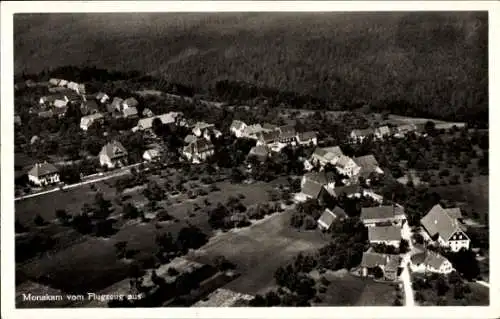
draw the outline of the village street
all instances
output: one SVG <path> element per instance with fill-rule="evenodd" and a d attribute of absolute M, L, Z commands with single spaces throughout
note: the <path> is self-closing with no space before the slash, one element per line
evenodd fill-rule
<path fill-rule="evenodd" d="M 411 257 L 414 252 L 414 248 L 411 237 L 412 233 L 411 234 L 411 229 L 406 220 L 403 225 L 401 230 L 401 234 L 402 238 L 407 240 L 409 245 L 409 249 L 407 253 L 403 256 L 402 260 L 403 266 L 403 271 L 401 275 L 401 279 L 402 279 L 405 296 L 405 306 L 410 307 L 415 306 L 414 297 L 414 292 L 412 286 L 409 265 L 411 261 Z"/>
<path fill-rule="evenodd" d="M 39 196 L 54 192 L 60 191 L 64 189 L 69 189 L 85 185 L 99 182 L 110 179 L 116 177 L 122 176 L 130 173 L 130 169 L 137 166 L 143 164 L 142 162 L 123 167 L 110 172 L 90 175 L 82 178 L 83 181 L 78 183 L 67 185 L 63 185 L 62 187 L 58 187 L 44 191 L 39 192 L 22 196 L 15 198 L 15 202 L 16 201 Z"/>

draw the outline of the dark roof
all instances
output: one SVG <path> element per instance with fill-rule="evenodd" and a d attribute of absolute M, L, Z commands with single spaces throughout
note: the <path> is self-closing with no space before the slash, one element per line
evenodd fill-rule
<path fill-rule="evenodd" d="M 401 238 L 401 227 L 393 226 L 379 226 L 375 227 L 368 227 L 368 236 L 370 241 L 399 241 Z"/>
<path fill-rule="evenodd" d="M 58 170 L 53 164 L 46 162 L 42 162 L 44 163 L 39 163 L 35 164 L 33 168 L 29 170 L 28 175 L 39 177 L 55 173 L 59 172 L 58 171 Z"/>
<path fill-rule="evenodd" d="M 321 184 L 311 181 L 306 180 L 306 181 L 303 186 L 301 192 L 304 194 L 313 198 L 317 198 L 319 195 L 323 187 Z"/>
<path fill-rule="evenodd" d="M 278 127 L 276 125 L 268 123 L 264 123 L 262 126 L 262 128 L 263 128 L 267 130 L 274 130 Z"/>
<path fill-rule="evenodd" d="M 438 234 L 445 240 L 448 240 L 457 230 L 462 230 L 456 218 L 450 216 L 447 210 L 443 209 L 438 203 L 437 205 L 433 206 L 429 212 L 421 219 L 421 223 L 428 233 L 432 237 Z"/>
<path fill-rule="evenodd" d="M 194 151 L 197 151 L 198 153 L 205 152 L 214 148 L 214 145 L 209 141 L 203 138 L 198 138 L 196 139 L 189 144 L 192 145 Z"/>
<path fill-rule="evenodd" d="M 426 257 L 424 261 L 424 264 L 429 266 L 435 269 L 439 269 L 442 265 L 444 263 L 449 260 L 446 259 L 446 258 L 441 255 L 431 251 L 427 251 Z"/>
<path fill-rule="evenodd" d="M 261 132 L 260 135 L 260 140 L 264 142 L 265 143 L 272 143 L 278 140 L 280 136 L 280 133 L 277 131 L 271 131 L 269 132 Z"/>
<path fill-rule="evenodd" d="M 404 210 L 402 207 L 394 205 L 384 205 L 386 206 L 367 207 L 363 207 L 362 209 L 360 218 L 363 220 L 376 219 L 386 219 L 393 218 L 398 215 L 404 214 Z"/>
<path fill-rule="evenodd" d="M 250 156 L 250 155 L 262 157 L 267 157 L 269 153 L 267 147 L 260 145 L 258 146 L 256 146 L 252 147 L 248 155 Z"/>
<path fill-rule="evenodd" d="M 116 141 L 113 141 L 109 143 L 105 145 L 104 145 L 99 155 L 107 155 L 110 159 L 116 158 L 120 158 L 127 155 L 128 154 L 126 150 L 120 142 Z"/>
<path fill-rule="evenodd" d="M 347 195 L 355 194 L 359 192 L 360 192 L 360 186 L 356 184 L 352 184 L 352 185 L 345 186 L 335 187 L 334 191 L 336 196 L 340 196 L 344 194 Z"/>
<path fill-rule="evenodd" d="M 362 260 L 360 266 L 363 267 L 371 268 L 379 266 L 384 266 L 387 264 L 388 260 L 387 256 L 383 254 L 372 252 L 364 252 L 362 258 Z"/>
<path fill-rule="evenodd" d="M 310 140 L 317 137 L 317 136 L 316 132 L 312 131 L 307 131 L 309 132 L 302 132 L 298 133 L 298 139 L 301 141 L 305 141 Z"/>
<path fill-rule="evenodd" d="M 307 180 L 312 181 L 318 183 L 322 185 L 325 185 L 331 182 L 334 182 L 334 178 L 333 174 L 324 172 L 325 171 L 320 171 L 322 172 L 311 172 L 304 174 L 304 178 Z"/>
<path fill-rule="evenodd" d="M 121 105 L 124 100 L 118 97 L 114 97 L 112 103 L 111 102 L 112 107 L 117 108 L 117 107 L 121 107 Z"/>
<path fill-rule="evenodd" d="M 295 135 L 296 133 L 295 126 L 293 125 L 282 125 L 284 126 L 280 126 L 278 129 L 281 134 L 290 134 Z"/>

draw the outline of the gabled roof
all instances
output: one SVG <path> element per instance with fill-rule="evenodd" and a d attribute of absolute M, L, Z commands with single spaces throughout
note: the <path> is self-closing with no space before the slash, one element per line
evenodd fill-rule
<path fill-rule="evenodd" d="M 115 108 L 121 107 L 122 102 L 124 101 L 123 99 L 118 97 L 114 97 L 111 104 L 112 107 Z"/>
<path fill-rule="evenodd" d="M 421 223 L 428 233 L 432 237 L 438 234 L 445 240 L 449 240 L 454 233 L 458 231 L 463 231 L 460 226 L 456 218 L 451 217 L 446 210 L 442 208 L 438 203 L 437 205 L 433 206 L 429 212 L 421 219 Z"/>
<path fill-rule="evenodd" d="M 361 167 L 361 171 L 360 174 L 365 175 L 365 174 L 369 174 L 376 171 L 379 166 L 378 162 L 372 154 L 368 155 L 362 156 L 361 157 L 357 157 L 353 159 L 356 164 L 360 167 Z"/>
<path fill-rule="evenodd" d="M 312 181 L 316 183 L 318 183 L 322 185 L 325 185 L 329 183 L 334 182 L 334 178 L 333 174 L 327 173 L 323 171 L 321 172 L 311 172 L 304 174 L 304 178 L 308 181 Z"/>
<path fill-rule="evenodd" d="M 153 117 L 154 115 L 154 114 L 149 108 L 145 108 L 142 113 L 143 116 Z"/>
<path fill-rule="evenodd" d="M 333 146 L 335 147 L 320 148 L 316 148 L 313 154 L 314 155 L 322 158 L 327 161 L 331 161 L 339 157 L 344 155 L 340 147 L 338 146 Z"/>
<path fill-rule="evenodd" d="M 44 118 L 49 118 L 53 116 L 54 116 L 54 112 L 52 110 L 48 110 L 46 111 L 42 111 L 38 113 L 38 116 Z"/>
<path fill-rule="evenodd" d="M 145 151 L 144 155 L 148 155 L 150 158 L 154 158 L 159 156 L 160 154 L 159 150 L 157 149 L 150 149 Z"/>
<path fill-rule="evenodd" d="M 137 100 L 133 97 L 130 97 L 123 101 L 123 104 L 127 104 L 130 107 L 135 107 L 139 104 Z"/>
<path fill-rule="evenodd" d="M 268 131 L 270 132 L 262 131 L 264 132 L 260 132 L 260 136 L 259 139 L 265 143 L 271 143 L 276 142 L 279 138 L 280 134 L 279 131 Z"/>
<path fill-rule="evenodd" d="M 373 252 L 364 252 L 362 258 L 362 260 L 360 266 L 362 267 L 373 268 L 379 266 L 384 266 L 387 264 L 388 260 L 387 256 L 384 254 L 377 253 Z"/>
<path fill-rule="evenodd" d="M 262 157 L 266 157 L 269 155 L 269 151 L 268 148 L 262 145 L 258 145 L 251 148 L 248 155 L 250 156 L 251 155 Z"/>
<path fill-rule="evenodd" d="M 337 206 L 332 210 L 331 210 L 327 208 L 325 210 L 321 216 L 318 220 L 318 222 L 322 222 L 327 228 L 331 228 L 330 227 L 334 220 L 338 219 L 339 218 L 343 218 L 347 217 L 347 215 L 343 209 L 338 206 Z"/>
<path fill-rule="evenodd" d="M 354 161 L 349 157 L 344 155 L 340 156 L 340 157 L 335 165 L 339 167 L 343 168 L 347 166 L 351 163 Z"/>
<path fill-rule="evenodd" d="M 393 226 L 379 226 L 375 227 L 368 227 L 368 233 L 369 241 L 397 241 L 401 240 L 401 227 Z"/>
<path fill-rule="evenodd" d="M 100 113 L 93 113 L 95 114 L 86 115 L 88 116 L 83 116 L 81 119 L 81 123 L 89 123 L 95 120 L 102 119 L 104 116 Z"/>
<path fill-rule="evenodd" d="M 182 116 L 183 113 L 179 112 L 168 112 L 170 113 L 166 113 L 159 115 L 155 116 L 141 119 L 139 119 L 137 126 L 142 128 L 143 129 L 148 129 L 152 128 L 153 121 L 156 119 L 160 119 L 163 124 L 167 124 L 174 123 L 178 117 Z"/>
<path fill-rule="evenodd" d="M 107 96 L 109 99 L 109 97 L 106 93 L 102 92 L 98 92 L 96 96 L 96 99 L 100 100 L 105 97 Z"/>
<path fill-rule="evenodd" d="M 365 128 L 367 129 L 356 129 L 352 130 L 351 135 L 353 135 L 353 134 L 359 137 L 359 136 L 363 136 L 364 137 L 370 135 L 374 133 L 373 129 L 369 128 Z"/>
<path fill-rule="evenodd" d="M 120 142 L 116 141 L 113 141 L 103 146 L 99 155 L 105 155 L 112 159 L 116 158 L 120 158 L 127 155 L 128 154 L 126 150 Z"/>
<path fill-rule="evenodd" d="M 367 207 L 363 207 L 361 213 L 360 219 L 362 220 L 381 219 L 387 219 L 396 217 L 396 215 L 402 214 L 405 212 L 401 212 L 402 208 L 397 208 L 396 206 L 388 205 L 384 205 L 386 206 Z"/>
<path fill-rule="evenodd" d="M 444 209 L 448 215 L 452 218 L 459 219 L 463 217 L 460 208 L 446 208 L 448 209 Z"/>
<path fill-rule="evenodd" d="M 202 130 L 212 128 L 214 127 L 214 124 L 209 124 L 205 122 L 198 122 L 194 125 L 193 130 L 200 129 L 198 130 Z"/>
<path fill-rule="evenodd" d="M 335 195 L 336 196 L 340 196 L 344 194 L 346 195 L 350 195 L 355 194 L 360 192 L 360 186 L 356 184 L 351 184 L 351 185 L 335 187 L 334 191 Z"/>
<path fill-rule="evenodd" d="M 303 184 L 301 192 L 304 194 L 313 198 L 318 198 L 319 195 L 323 187 L 321 184 L 311 181 L 305 180 L 307 181 Z"/>
<path fill-rule="evenodd" d="M 264 123 L 262 126 L 263 129 L 268 130 L 273 130 L 277 129 L 277 126 L 273 124 L 269 123 Z"/>
<path fill-rule="evenodd" d="M 259 124 L 253 124 L 245 127 L 243 131 L 244 134 L 249 135 L 257 134 L 263 131 L 263 127 Z"/>
<path fill-rule="evenodd" d="M 38 163 L 34 165 L 32 169 L 29 170 L 28 175 L 34 176 L 38 178 L 44 176 L 58 172 L 58 170 L 53 164 L 46 162 L 42 162 L 44 163 Z"/>
<path fill-rule="evenodd" d="M 281 125 L 278 129 L 281 134 L 289 134 L 296 135 L 295 125 L 283 125 L 282 127 Z"/>
<path fill-rule="evenodd" d="M 298 137 L 299 141 L 308 141 L 313 139 L 317 137 L 317 136 L 316 132 L 312 131 L 307 131 L 309 132 L 301 132 L 297 134 L 297 139 Z"/>
<path fill-rule="evenodd" d="M 240 130 L 246 125 L 243 121 L 237 120 L 233 120 L 231 124 L 230 129 L 233 129 Z"/>
<path fill-rule="evenodd" d="M 65 107 L 68 103 L 67 101 L 63 99 L 61 100 L 62 99 L 58 99 L 53 102 L 54 107 L 58 108 Z"/>
<path fill-rule="evenodd" d="M 203 138 L 195 138 L 194 140 L 190 142 L 187 146 L 184 147 L 184 151 L 190 153 L 200 153 L 208 151 L 214 148 L 214 145 L 209 141 Z"/>
<path fill-rule="evenodd" d="M 417 130 L 417 126 L 414 124 L 404 124 L 396 127 L 399 132 L 405 132 Z"/>
<path fill-rule="evenodd" d="M 123 112 L 124 116 L 127 117 L 136 116 L 138 115 L 138 111 L 136 107 L 129 107 L 123 110 Z"/>
<path fill-rule="evenodd" d="M 88 101 L 83 101 L 80 107 L 82 112 L 85 114 L 87 114 L 100 111 L 99 110 L 99 108 L 97 102 L 93 100 L 86 100 Z"/>
<path fill-rule="evenodd" d="M 424 261 L 424 264 L 431 267 L 435 269 L 439 269 L 444 263 L 448 261 L 449 262 L 446 258 L 441 255 L 431 251 L 427 251 L 426 257 Z"/>

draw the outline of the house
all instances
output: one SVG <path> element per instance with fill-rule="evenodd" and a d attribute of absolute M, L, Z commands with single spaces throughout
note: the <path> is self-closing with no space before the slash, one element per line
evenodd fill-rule
<path fill-rule="evenodd" d="M 374 132 L 372 129 L 368 128 L 366 129 L 355 129 L 351 131 L 350 135 L 349 135 L 351 140 L 354 142 L 361 142 L 366 138 L 374 134 Z"/>
<path fill-rule="evenodd" d="M 195 140 L 191 141 L 188 145 L 184 146 L 183 150 L 183 154 L 187 160 L 196 163 L 200 163 L 208 158 L 214 154 L 214 145 L 208 140 L 200 138 L 195 138 Z"/>
<path fill-rule="evenodd" d="M 154 113 L 148 108 L 145 108 L 142 113 L 142 116 L 147 117 L 154 117 Z"/>
<path fill-rule="evenodd" d="M 377 128 L 376 128 L 374 132 L 374 137 L 377 139 L 383 139 L 391 134 L 391 132 L 388 126 L 382 126 Z"/>
<path fill-rule="evenodd" d="M 383 201 L 383 196 L 374 192 L 373 190 L 369 189 L 363 189 L 362 194 L 365 197 L 369 197 L 373 199 L 375 201 L 379 203 L 382 203 Z"/>
<path fill-rule="evenodd" d="M 144 119 L 139 119 L 138 123 L 136 127 L 137 130 L 151 130 L 155 119 L 159 119 L 163 125 L 172 124 L 180 124 L 182 120 L 183 116 L 183 112 L 170 112 L 168 113 L 167 113 L 151 117 L 143 118 Z"/>
<path fill-rule="evenodd" d="M 129 108 L 136 108 L 139 104 L 139 102 L 133 97 L 132 97 L 125 99 L 122 103 L 122 109 L 125 110 Z"/>
<path fill-rule="evenodd" d="M 310 131 L 306 132 L 302 132 L 297 134 L 296 137 L 297 143 L 300 145 L 312 145 L 316 146 L 317 144 L 317 136 L 316 132 Z"/>
<path fill-rule="evenodd" d="M 78 84 L 75 91 L 80 95 L 84 95 L 86 93 L 85 84 Z"/>
<path fill-rule="evenodd" d="M 36 163 L 33 168 L 28 171 L 28 177 L 29 181 L 30 181 L 36 185 L 41 186 L 58 183 L 60 182 L 60 178 L 58 169 L 52 164 L 45 161 L 46 162 L 40 163 Z"/>
<path fill-rule="evenodd" d="M 216 137 L 214 138 L 219 138 L 222 134 L 220 131 L 215 128 L 214 124 L 210 124 L 203 122 L 197 122 L 194 126 L 192 130 L 193 134 L 198 137 L 202 137 L 202 135 L 205 139 L 210 140 L 212 134 Z"/>
<path fill-rule="evenodd" d="M 461 218 L 461 214 L 460 210 L 454 209 L 445 209 L 438 204 L 431 208 L 431 209 L 421 220 L 421 224 L 433 240 L 437 241 L 440 246 L 449 247 L 451 251 L 456 252 L 463 248 L 469 249 L 470 245 L 470 238 L 466 235 L 464 226 L 460 223 L 459 218 Z"/>
<path fill-rule="evenodd" d="M 367 207 L 363 207 L 361 211 L 360 219 L 367 227 L 371 227 L 380 224 L 392 224 L 396 225 L 401 226 L 406 217 L 404 213 L 404 208 L 399 205 L 384 205 L 386 206 Z"/>
<path fill-rule="evenodd" d="M 99 103 L 103 104 L 107 102 L 110 98 L 107 94 L 102 92 L 98 92 L 96 96 L 96 99 Z"/>
<path fill-rule="evenodd" d="M 122 110 L 122 104 L 124 100 L 123 99 L 118 97 L 114 97 L 111 103 L 111 107 L 115 110 L 120 111 Z"/>
<path fill-rule="evenodd" d="M 273 131 L 277 129 L 278 127 L 276 125 L 268 123 L 264 123 L 262 126 L 262 129 L 265 131 Z"/>
<path fill-rule="evenodd" d="M 375 268 L 379 267 L 383 273 L 383 278 L 386 280 L 393 281 L 397 279 L 398 275 L 398 270 L 400 267 L 401 262 L 401 258 L 397 255 L 389 255 L 377 253 L 370 250 L 363 253 L 362 261 L 360 265 L 361 269 L 361 275 L 364 277 L 373 275 Z"/>
<path fill-rule="evenodd" d="M 334 188 L 332 193 L 332 196 L 337 197 L 345 196 L 349 198 L 357 197 L 357 198 L 361 197 L 362 191 L 361 187 L 359 185 L 355 184 L 350 184 L 352 185 L 343 186 L 339 186 Z"/>
<path fill-rule="evenodd" d="M 230 127 L 230 132 L 235 135 L 235 137 L 239 138 L 243 137 L 243 132 L 246 127 L 247 127 L 246 123 L 243 122 L 239 120 L 233 120 Z"/>
<path fill-rule="evenodd" d="M 248 125 L 243 129 L 242 133 L 242 137 L 248 138 L 251 139 L 258 140 L 259 137 L 261 132 L 265 131 L 261 125 L 259 124 L 251 124 L 253 125 Z"/>
<path fill-rule="evenodd" d="M 257 145 L 270 146 L 279 142 L 279 138 L 280 134 L 279 131 L 275 130 L 276 131 L 264 131 L 260 132 L 257 142 Z"/>
<path fill-rule="evenodd" d="M 129 108 L 124 108 L 122 112 L 124 117 L 127 118 L 131 119 L 139 117 L 138 116 L 138 111 L 136 107 L 127 107 Z"/>
<path fill-rule="evenodd" d="M 332 176 L 323 172 L 317 173 L 308 173 L 304 175 L 301 181 L 301 192 L 295 196 L 298 201 L 304 201 L 308 199 L 317 199 L 322 200 L 326 197 L 332 197 L 331 191 L 332 192 L 335 184 Z"/>
<path fill-rule="evenodd" d="M 262 145 L 260 145 L 252 147 L 248 154 L 247 158 L 255 158 L 259 161 L 263 162 L 264 161 L 268 158 L 270 153 L 268 148 L 267 147 Z"/>
<path fill-rule="evenodd" d="M 347 216 L 347 215 L 343 209 L 338 206 L 334 206 L 336 207 L 332 210 L 331 210 L 327 208 L 325 210 L 321 216 L 318 220 L 318 227 L 323 230 L 328 230 L 331 226 L 335 220 L 343 220 L 348 217 Z"/>
<path fill-rule="evenodd" d="M 93 100 L 85 100 L 81 103 L 80 107 L 81 113 L 84 115 L 94 114 L 99 112 L 99 108 L 97 102 Z"/>
<path fill-rule="evenodd" d="M 390 225 L 392 226 L 384 226 L 368 227 L 368 236 L 370 244 L 380 244 L 391 245 L 398 248 L 401 240 L 401 227 Z"/>
<path fill-rule="evenodd" d="M 58 84 L 59 87 L 67 87 L 68 83 L 68 81 L 63 79 L 61 79 Z"/>
<path fill-rule="evenodd" d="M 39 104 L 49 106 L 54 106 L 54 103 L 57 101 L 62 101 L 64 102 L 64 106 L 69 102 L 69 98 L 63 93 L 56 93 L 58 94 L 54 94 L 47 96 L 40 97 Z M 62 102 L 58 102 L 59 104 Z"/>
<path fill-rule="evenodd" d="M 370 154 L 371 155 L 360 156 L 362 157 L 357 157 L 353 159 L 357 166 L 361 167 L 360 168 L 358 175 L 367 179 L 368 184 L 369 182 L 369 178 L 371 174 L 384 174 L 384 172 L 380 167 L 377 161 L 374 156 Z"/>
<path fill-rule="evenodd" d="M 350 178 L 354 176 L 357 176 L 361 169 L 362 168 L 358 166 L 354 160 L 347 156 L 343 155 L 341 156 L 340 156 L 335 164 L 335 166 L 338 172 L 343 175 L 347 176 Z"/>
<path fill-rule="evenodd" d="M 304 174 L 301 181 L 301 188 L 307 181 L 311 181 L 322 185 L 329 189 L 334 189 L 335 187 L 335 182 L 334 178 L 332 174 L 327 173 L 323 172 L 312 172 Z"/>
<path fill-rule="evenodd" d="M 149 149 L 144 152 L 143 157 L 144 160 L 151 161 L 156 160 L 160 158 L 160 151 L 157 149 Z"/>
<path fill-rule="evenodd" d="M 342 151 L 337 145 L 333 147 L 321 148 L 316 148 L 311 157 L 309 161 L 305 163 L 306 169 L 310 165 L 318 165 L 322 168 L 327 164 L 335 165 L 340 157 L 344 155 Z"/>
<path fill-rule="evenodd" d="M 295 145 L 296 143 L 296 131 L 294 126 L 292 125 L 285 125 L 277 128 L 277 130 L 279 133 L 278 142 L 282 144 L 289 145 Z"/>
<path fill-rule="evenodd" d="M 76 92 L 78 89 L 78 83 L 72 81 L 70 82 L 66 85 L 67 88 L 72 90 Z"/>
<path fill-rule="evenodd" d="M 395 132 L 394 136 L 397 137 L 403 137 L 408 133 L 417 131 L 417 126 L 414 124 L 405 124 L 403 125 L 398 126 L 395 128 Z"/>
<path fill-rule="evenodd" d="M 411 257 L 411 266 L 412 271 L 417 272 L 424 272 L 444 274 L 450 274 L 454 270 L 453 266 L 450 261 L 438 253 L 427 250 L 427 251 L 421 253 L 415 254 Z"/>
<path fill-rule="evenodd" d="M 56 78 L 52 78 L 50 79 L 49 80 L 49 84 L 53 86 L 58 86 L 61 80 Z"/>
<path fill-rule="evenodd" d="M 101 166 L 105 166 L 109 168 L 113 168 L 123 166 L 127 164 L 128 160 L 128 153 L 121 143 L 117 141 L 113 141 L 105 145 L 104 145 L 99 154 L 99 160 Z"/>
<path fill-rule="evenodd" d="M 95 122 L 103 122 L 104 118 L 104 116 L 100 113 L 94 113 L 89 115 L 81 117 L 80 128 L 85 131 L 89 129 Z"/>

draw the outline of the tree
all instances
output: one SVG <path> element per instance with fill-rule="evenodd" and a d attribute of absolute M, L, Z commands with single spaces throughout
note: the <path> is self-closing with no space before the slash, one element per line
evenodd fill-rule
<path fill-rule="evenodd" d="M 270 291 L 265 295 L 266 305 L 268 307 L 270 307 L 277 306 L 281 304 L 281 300 L 279 296 L 276 292 L 272 291 Z"/>
<path fill-rule="evenodd" d="M 407 240 L 405 239 L 401 239 L 399 247 L 399 252 L 402 254 L 404 254 L 408 252 L 409 250 L 409 244 Z"/>
<path fill-rule="evenodd" d="M 82 214 L 74 216 L 72 220 L 72 226 L 79 232 L 83 234 L 87 234 L 91 232 L 92 230 L 92 222 L 90 218 L 86 213 L 82 213 Z"/>
<path fill-rule="evenodd" d="M 127 247 L 127 242 L 125 241 L 122 241 L 115 243 L 115 251 L 118 259 L 120 259 L 124 258 L 126 253 Z"/>
<path fill-rule="evenodd" d="M 123 211 L 122 213 L 124 218 L 127 219 L 134 219 L 139 217 L 140 215 L 140 213 L 136 206 L 130 203 L 128 203 L 123 207 Z"/>
<path fill-rule="evenodd" d="M 253 298 L 253 299 L 249 301 L 249 306 L 254 307 L 265 307 L 267 306 L 266 299 L 262 296 L 258 294 Z"/>
<path fill-rule="evenodd" d="M 438 296 L 443 296 L 448 292 L 449 288 L 448 284 L 447 284 L 446 280 L 443 276 L 439 276 L 435 283 L 435 287 Z"/>
<path fill-rule="evenodd" d="M 15 233 L 23 233 L 29 230 L 28 229 L 26 226 L 25 226 L 16 218 L 15 223 Z"/>
<path fill-rule="evenodd" d="M 179 233 L 177 238 L 176 243 L 180 251 L 186 252 L 190 249 L 196 249 L 204 245 L 208 240 L 208 236 L 202 232 L 200 228 L 191 225 L 187 227 L 182 228 Z"/>
<path fill-rule="evenodd" d="M 34 217 L 34 221 L 35 225 L 39 226 L 43 226 L 46 225 L 46 221 L 44 219 L 40 214 L 36 214 L 35 219 Z"/>
<path fill-rule="evenodd" d="M 57 209 L 55 213 L 56 217 L 63 225 L 67 225 L 70 219 L 70 217 L 67 213 L 66 210 L 62 209 Z"/>

